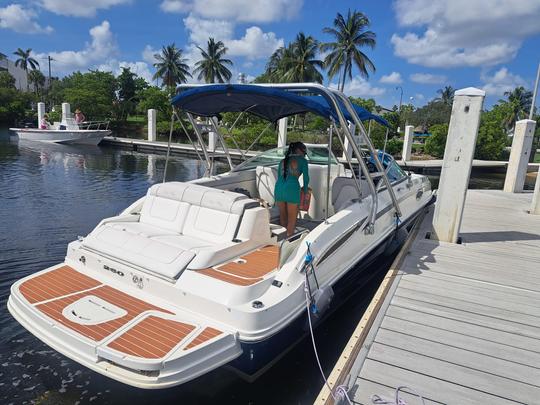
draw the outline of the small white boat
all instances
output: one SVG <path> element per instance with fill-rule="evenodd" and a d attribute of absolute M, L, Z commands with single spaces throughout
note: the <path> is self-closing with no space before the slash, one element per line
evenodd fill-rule
<path fill-rule="evenodd" d="M 111 133 L 106 122 L 85 122 L 78 125 L 73 118 L 68 118 L 60 122 L 55 122 L 49 129 L 29 128 L 10 128 L 10 130 L 15 132 L 20 139 L 50 143 L 73 144 L 96 145 L 100 143 L 103 138 Z"/>
<path fill-rule="evenodd" d="M 311 112 L 330 119 L 329 144 L 307 146 L 312 199 L 309 210 L 301 214 L 295 235 L 287 238 L 285 229 L 279 225 L 279 213 L 273 205 L 276 168 L 284 153 L 282 148 L 264 152 L 222 174 L 213 176 L 211 162 L 207 162 L 208 175 L 189 183 L 165 182 L 151 186 L 146 195 L 116 216 L 102 220 L 90 234 L 69 243 L 65 261 L 13 283 L 8 303 L 9 312 L 30 332 L 57 351 L 101 374 L 136 387 L 157 389 L 182 384 L 227 363 L 248 378 L 254 378 L 309 332 L 311 323 L 319 323 L 345 300 L 361 278 L 365 278 L 367 266 L 382 255 L 396 248 L 407 227 L 432 200 L 431 186 L 427 176 L 405 173 L 389 155 L 375 151 L 349 101 L 339 92 L 309 83 L 269 86 L 255 85 L 212 85 L 183 88 L 172 102 L 194 122 L 194 116 L 212 116 L 225 111 L 250 111 L 271 121 L 293 114 Z M 342 164 L 332 154 L 331 139 L 355 141 L 346 119 L 353 120 L 365 141 L 365 148 L 353 147 L 355 159 Z M 203 154 L 208 157 L 201 135 L 194 125 Z M 321 99 L 299 95 L 305 90 Z"/>

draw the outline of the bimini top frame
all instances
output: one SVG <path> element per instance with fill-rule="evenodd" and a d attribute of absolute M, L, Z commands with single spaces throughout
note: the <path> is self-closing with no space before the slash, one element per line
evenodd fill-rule
<path fill-rule="evenodd" d="M 376 217 L 377 207 L 377 192 L 373 179 L 375 177 L 382 177 L 392 200 L 397 216 L 401 216 L 399 205 L 388 178 L 358 114 L 358 110 L 343 93 L 318 84 L 306 83 L 288 83 L 286 84 L 267 84 L 245 85 L 236 84 L 188 85 L 182 85 L 177 88 L 177 95 L 173 98 L 171 103 L 176 107 L 186 112 L 190 116 L 194 115 L 208 117 L 213 117 L 225 112 L 242 112 L 247 110 L 253 114 L 274 122 L 281 118 L 301 113 L 312 112 L 339 124 L 339 128 L 347 139 L 359 164 L 361 170 L 369 186 L 373 202 L 366 232 L 372 232 Z M 360 151 L 349 128 L 347 121 L 354 123 L 359 130 L 364 143 L 372 157 L 377 168 L 377 174 L 370 173 Z M 387 123 L 377 116 L 379 122 Z M 360 186 L 355 178 L 359 191 Z"/>

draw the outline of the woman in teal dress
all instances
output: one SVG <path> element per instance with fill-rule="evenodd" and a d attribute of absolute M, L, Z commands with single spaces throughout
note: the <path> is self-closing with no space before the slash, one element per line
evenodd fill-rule
<path fill-rule="evenodd" d="M 306 146 L 301 142 L 292 142 L 289 146 L 284 159 L 280 163 L 278 167 L 278 178 L 276 183 L 274 192 L 275 200 L 279 208 L 280 214 L 280 225 L 287 228 L 287 236 L 291 236 L 294 233 L 300 202 L 301 189 L 298 178 L 303 174 L 303 186 L 304 192 L 308 191 L 309 178 L 308 169 L 308 163 L 305 157 L 307 150 Z"/>

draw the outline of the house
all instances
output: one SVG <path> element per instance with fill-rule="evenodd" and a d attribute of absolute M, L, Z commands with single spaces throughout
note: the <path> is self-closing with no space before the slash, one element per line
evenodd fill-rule
<path fill-rule="evenodd" d="M 8 71 L 15 79 L 15 84 L 16 88 L 22 91 L 27 91 L 28 78 L 27 77 L 27 72 L 23 69 L 17 66 L 15 66 L 15 62 L 9 60 L 5 54 L 0 53 L 0 71 Z M 32 86 L 30 86 L 30 90 L 32 90 Z"/>

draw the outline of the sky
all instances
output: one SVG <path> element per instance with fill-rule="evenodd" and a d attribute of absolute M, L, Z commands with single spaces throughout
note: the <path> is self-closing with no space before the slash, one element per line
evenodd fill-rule
<path fill-rule="evenodd" d="M 150 81 L 154 72 L 154 55 L 162 46 L 174 43 L 181 48 L 191 65 L 201 57 L 197 45 L 204 46 L 210 36 L 223 41 L 228 48 L 228 55 L 234 62 L 233 83 L 242 71 L 250 80 L 262 72 L 268 58 L 275 49 L 288 43 L 301 31 L 324 42 L 332 39 L 321 31 L 332 24 L 337 13 L 347 14 L 348 9 L 362 11 L 371 21 L 370 29 L 378 36 L 375 49 L 363 49 L 377 67 L 366 81 L 354 69 L 352 80 L 348 80 L 345 89 L 347 95 L 374 99 L 382 106 L 389 107 L 399 103 L 402 87 L 404 104 L 422 105 L 437 96 L 437 90 L 449 85 L 457 89 L 472 86 L 484 89 L 487 95 L 486 104 L 491 105 L 503 97 L 504 92 L 521 85 L 532 90 L 540 57 L 540 0 L 288 0 L 0 0 L 0 51 L 13 60 L 16 48 L 31 48 L 44 73 L 48 75 L 47 56 L 52 56 L 52 75 L 62 77 L 76 70 L 99 69 L 119 73 L 123 65 Z M 334 85 L 337 79 L 325 77 L 325 85 Z"/>

